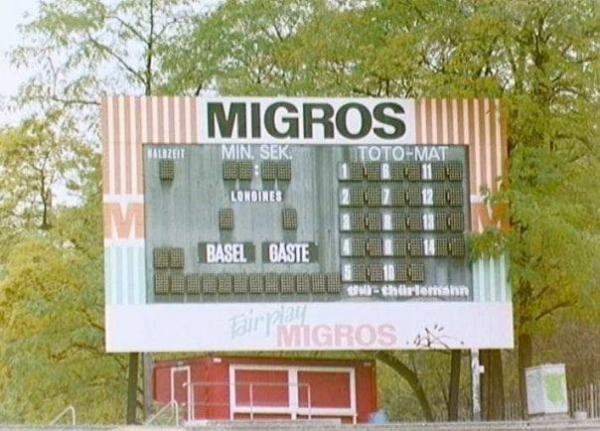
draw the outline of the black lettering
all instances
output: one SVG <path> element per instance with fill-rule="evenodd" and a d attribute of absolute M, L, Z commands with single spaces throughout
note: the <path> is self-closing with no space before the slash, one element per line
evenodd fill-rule
<path fill-rule="evenodd" d="M 396 139 L 401 137 L 405 134 L 406 128 L 404 121 L 398 117 L 386 114 L 387 109 L 391 110 L 396 114 L 402 114 L 405 112 L 402 106 L 396 103 L 381 103 L 375 106 L 373 113 L 375 120 L 379 122 L 394 128 L 392 132 L 387 132 L 384 127 L 375 127 L 373 130 L 376 136 L 383 139 Z"/>
<path fill-rule="evenodd" d="M 298 138 L 299 134 L 298 125 L 298 117 L 282 117 L 283 122 L 288 125 L 287 131 L 278 131 L 275 125 L 275 114 L 278 109 L 283 108 L 289 113 L 298 113 L 297 109 L 293 104 L 286 102 L 277 102 L 268 107 L 265 112 L 265 128 L 270 135 L 276 138 Z"/>
<path fill-rule="evenodd" d="M 336 115 L 336 126 L 341 135 L 349 139 L 359 139 L 364 137 L 370 132 L 372 123 L 371 115 L 368 109 L 360 103 L 347 103 L 339 109 Z M 352 108 L 359 112 L 361 119 L 361 123 L 360 128 L 357 133 L 351 133 L 347 126 L 347 121 L 348 113 Z"/>
<path fill-rule="evenodd" d="M 260 107 L 260 103 L 251 103 L 251 128 L 252 138 L 261 138 L 261 130 Z"/>
<path fill-rule="evenodd" d="M 242 102 L 238 103 L 231 103 L 229 107 L 229 114 L 226 116 L 223 103 L 217 102 L 207 103 L 208 136 L 211 138 L 215 138 L 215 121 L 218 125 L 221 138 L 231 138 L 233 133 L 233 129 L 236 122 L 237 122 L 237 127 L 238 137 L 246 138 L 246 104 Z"/>
<path fill-rule="evenodd" d="M 303 120 L 304 138 L 313 138 L 313 124 L 319 124 L 323 126 L 324 134 L 325 138 L 334 138 L 334 126 L 332 120 L 334 113 L 333 107 L 329 104 L 323 103 L 307 103 L 303 105 Z M 315 118 L 315 110 L 320 110 L 321 116 Z"/>

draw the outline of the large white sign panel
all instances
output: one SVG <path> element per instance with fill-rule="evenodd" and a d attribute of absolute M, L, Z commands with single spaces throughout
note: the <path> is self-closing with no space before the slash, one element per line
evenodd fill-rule
<path fill-rule="evenodd" d="M 139 351 L 204 351 L 208 350 L 229 351 L 285 350 L 418 349 L 462 349 L 473 346 L 480 348 L 513 348 L 512 305 L 505 303 L 488 304 L 460 303 L 406 303 L 348 304 L 302 303 L 192 304 L 165 304 L 120 306 L 116 305 L 107 307 L 107 350 L 116 352 Z"/>

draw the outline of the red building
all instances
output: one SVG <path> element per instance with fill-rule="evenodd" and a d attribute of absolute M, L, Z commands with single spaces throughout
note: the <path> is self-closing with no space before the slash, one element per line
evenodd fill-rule
<path fill-rule="evenodd" d="M 160 361 L 155 364 L 154 375 L 154 400 L 161 405 L 175 401 L 180 408 L 187 422 L 223 420 L 250 420 L 273 419 L 281 420 L 338 418 L 345 423 L 365 423 L 377 408 L 376 374 L 374 361 L 261 358 L 205 357 L 180 361 Z"/>

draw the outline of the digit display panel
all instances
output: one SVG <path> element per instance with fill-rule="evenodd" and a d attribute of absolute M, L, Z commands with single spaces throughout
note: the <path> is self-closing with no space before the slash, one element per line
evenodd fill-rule
<path fill-rule="evenodd" d="M 149 303 L 172 302 L 375 301 L 438 300 L 467 301 L 472 299 L 472 277 L 466 244 L 466 226 L 470 226 L 469 179 L 464 173 L 470 171 L 466 146 L 420 145 L 391 146 L 295 145 L 268 144 L 254 145 L 190 145 L 178 147 L 148 144 L 143 147 L 146 227 L 146 289 Z M 240 277 L 237 288 L 231 288 L 230 275 L 263 280 L 265 288 L 249 290 Z M 308 292 L 293 290 L 287 275 L 310 275 Z M 204 278 L 222 280 L 218 291 L 197 289 L 198 282 Z M 163 277 L 187 277 L 187 286 L 165 289 Z M 171 249 L 171 265 L 164 265 L 157 255 Z M 166 161 L 170 164 L 168 181 L 163 180 Z M 398 272 L 399 266 L 409 268 Z"/>

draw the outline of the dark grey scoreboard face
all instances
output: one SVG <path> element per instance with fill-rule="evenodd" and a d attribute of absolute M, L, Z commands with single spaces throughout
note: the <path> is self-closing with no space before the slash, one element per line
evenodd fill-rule
<path fill-rule="evenodd" d="M 400 146 L 256 145 L 144 145 L 144 162 L 147 290 L 150 302 L 369 301 L 441 300 L 462 301 L 471 299 L 472 279 L 465 238 L 470 222 L 467 150 L 462 146 Z"/>

